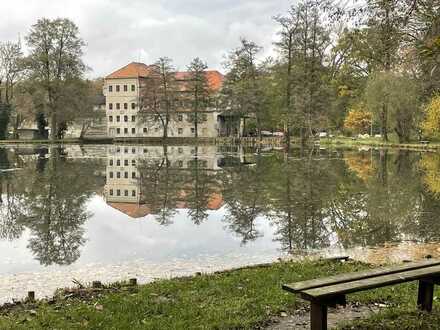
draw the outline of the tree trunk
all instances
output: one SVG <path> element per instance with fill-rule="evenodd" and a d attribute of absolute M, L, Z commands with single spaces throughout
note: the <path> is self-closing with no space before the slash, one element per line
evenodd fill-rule
<path fill-rule="evenodd" d="M 57 119 L 56 112 L 54 111 L 51 112 L 50 122 L 50 126 L 51 130 L 50 135 L 50 140 L 53 141 L 57 139 L 57 135 L 58 131 L 57 130 Z"/>
<path fill-rule="evenodd" d="M 387 124 L 388 110 L 387 105 L 384 103 L 382 107 L 381 116 L 381 133 L 383 141 L 388 142 L 388 128 L 387 130 L 388 122 Z"/>
<path fill-rule="evenodd" d="M 197 140 L 198 136 L 198 112 L 196 108 L 195 115 L 195 121 L 194 125 L 195 129 L 195 137 Z"/>

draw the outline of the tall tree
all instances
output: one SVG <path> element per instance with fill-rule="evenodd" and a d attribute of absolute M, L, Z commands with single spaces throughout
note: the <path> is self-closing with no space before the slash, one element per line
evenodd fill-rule
<path fill-rule="evenodd" d="M 7 135 L 7 128 L 10 121 L 10 117 L 12 112 L 15 86 L 22 76 L 23 70 L 23 55 L 20 42 L 8 42 L 4 43 L 0 43 L 0 139 L 5 139 Z"/>
<path fill-rule="evenodd" d="M 24 69 L 23 62 L 23 55 L 20 42 L 19 41 L 15 43 L 13 42 L 0 43 L 0 103 L 3 102 L 9 105 L 11 104 L 14 96 L 14 87 L 21 77 Z"/>
<path fill-rule="evenodd" d="M 353 10 L 358 13 L 360 18 L 359 23 L 366 31 L 365 36 L 371 41 L 363 44 L 371 49 L 369 53 L 370 61 L 374 62 L 376 71 L 384 71 L 388 73 L 392 71 L 400 63 L 402 58 L 400 50 L 405 39 L 405 30 L 411 17 L 414 15 L 417 2 L 416 0 L 368 0 L 362 5 Z M 379 119 L 382 137 L 384 141 L 388 141 L 388 125 L 387 121 L 389 117 L 387 103 L 382 103 Z"/>
<path fill-rule="evenodd" d="M 328 101 L 328 90 L 326 84 L 328 74 L 326 66 L 327 62 L 327 51 L 330 44 L 330 33 L 323 21 L 323 3 L 318 1 L 304 0 L 292 6 L 287 17 L 276 17 L 281 27 L 280 40 L 276 45 L 283 57 L 286 68 L 286 81 L 285 112 L 288 119 L 286 124 L 295 123 L 300 132 L 302 144 L 305 142 L 319 122 Z"/>
<path fill-rule="evenodd" d="M 59 119 L 59 105 L 65 95 L 65 89 L 71 80 L 78 79 L 82 77 L 86 69 L 86 67 L 82 60 L 84 42 L 79 35 L 78 27 L 74 23 L 68 19 L 56 19 L 52 20 L 43 18 L 39 20 L 32 27 L 26 39 L 30 52 L 28 59 L 28 67 L 31 80 L 46 93 L 46 114 L 50 118 L 51 140 L 56 139 L 59 134 L 58 127 L 63 123 Z"/>
<path fill-rule="evenodd" d="M 199 137 L 198 136 L 198 124 L 203 121 L 204 114 L 199 113 L 206 110 L 209 104 L 209 100 L 210 92 L 209 85 L 206 73 L 207 64 L 197 57 L 190 64 L 187 69 L 190 74 L 188 84 L 193 112 L 189 118 L 194 125 L 195 132 L 194 133 L 195 138 Z"/>
<path fill-rule="evenodd" d="M 161 57 L 155 64 L 150 67 L 150 73 L 149 77 L 145 79 L 142 85 L 141 96 L 141 108 L 139 113 L 143 121 L 161 125 L 164 139 L 168 138 L 169 125 L 170 121 L 175 114 L 177 107 L 177 93 L 175 69 L 170 58 L 165 57 Z"/>
<path fill-rule="evenodd" d="M 242 37 L 240 47 L 231 51 L 228 55 L 225 65 L 228 71 L 223 89 L 223 92 L 225 100 L 224 105 L 230 110 L 245 121 L 248 116 L 255 116 L 257 123 L 257 131 L 261 132 L 262 105 L 263 101 L 258 82 L 260 75 L 257 60 L 257 55 L 261 52 L 262 48 L 255 43 Z"/>

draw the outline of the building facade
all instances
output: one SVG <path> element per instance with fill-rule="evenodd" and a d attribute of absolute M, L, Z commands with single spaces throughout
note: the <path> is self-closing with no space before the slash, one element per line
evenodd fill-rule
<path fill-rule="evenodd" d="M 151 69 L 147 64 L 133 62 L 105 77 L 103 93 L 106 99 L 107 136 L 115 138 L 133 138 L 154 137 L 159 138 L 163 136 L 163 128 L 160 120 L 147 120 L 140 115 L 142 90 L 145 81 L 151 73 Z M 240 122 L 231 122 L 230 118 L 220 111 L 216 102 L 212 102 L 212 105 L 199 114 L 204 118 L 198 125 L 198 136 L 209 138 L 228 135 L 240 135 Z M 195 130 L 193 119 L 194 114 L 190 111 L 191 106 L 186 102 L 182 100 L 175 112 L 171 113 L 167 137 L 195 137 Z M 206 71 L 207 80 L 211 91 L 215 94 L 219 92 L 222 86 L 224 77 L 219 71 Z M 188 72 L 176 72 L 176 81 L 183 86 L 189 77 Z"/>

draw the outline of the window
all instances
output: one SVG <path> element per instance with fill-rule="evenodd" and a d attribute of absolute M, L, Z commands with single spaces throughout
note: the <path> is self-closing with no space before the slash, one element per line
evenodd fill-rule
<path fill-rule="evenodd" d="M 117 134 L 120 134 L 121 130 L 120 132 L 120 128 L 117 128 L 116 130 Z"/>
<path fill-rule="evenodd" d="M 128 152 L 128 148 L 124 148 L 124 153 L 127 154 Z"/>
<path fill-rule="evenodd" d="M 120 103 L 116 103 L 116 109 L 119 110 L 120 110 Z"/>
<path fill-rule="evenodd" d="M 116 176 L 119 180 L 121 178 L 121 174 L 122 173 L 118 172 L 117 171 Z"/>
<path fill-rule="evenodd" d="M 118 158 L 117 162 L 117 166 L 120 166 L 121 164 L 121 162 Z"/>
<path fill-rule="evenodd" d="M 119 188 L 117 191 L 117 196 L 121 196 L 121 192 Z"/>
<path fill-rule="evenodd" d="M 178 134 L 181 135 L 183 134 L 183 128 L 178 128 Z"/>
<path fill-rule="evenodd" d="M 181 154 L 183 153 L 183 148 L 179 147 L 178 149 L 178 153 Z"/>
<path fill-rule="evenodd" d="M 129 175 L 129 173 L 127 172 L 124 173 L 124 178 L 127 179 L 128 179 Z"/>
<path fill-rule="evenodd" d="M 148 131 L 146 127 L 143 128 L 143 133 L 147 133 Z"/>
<path fill-rule="evenodd" d="M 124 117 L 124 122 L 128 122 L 128 117 L 126 114 Z"/>
<path fill-rule="evenodd" d="M 124 128 L 124 134 L 128 134 L 128 128 Z"/>
<path fill-rule="evenodd" d="M 131 130 L 132 134 L 136 134 L 136 128 L 132 128 Z"/>
<path fill-rule="evenodd" d="M 178 161 L 178 167 L 181 168 L 183 167 L 183 161 L 179 160 L 181 161 Z"/>
<path fill-rule="evenodd" d="M 108 89 L 109 87 L 109 92 L 113 92 L 113 87 L 114 86 L 110 85 L 109 85 Z"/>
<path fill-rule="evenodd" d="M 132 178 L 135 179 L 136 177 L 136 172 L 132 172 Z"/>
<path fill-rule="evenodd" d="M 124 163 L 125 166 L 128 166 L 129 164 L 128 160 L 125 160 Z"/>
<path fill-rule="evenodd" d="M 109 105 L 109 110 L 113 110 L 113 105 L 114 104 L 110 103 L 109 103 L 108 107 Z"/>
<path fill-rule="evenodd" d="M 124 193 L 125 197 L 128 197 L 129 193 L 128 195 L 128 190 L 125 190 Z"/>
<path fill-rule="evenodd" d="M 136 116 L 131 116 L 131 121 L 134 122 L 136 121 Z"/>
<path fill-rule="evenodd" d="M 114 173 L 113 172 L 109 172 L 109 176 L 111 180 L 114 176 Z"/>
<path fill-rule="evenodd" d="M 132 190 L 132 197 L 136 197 L 136 191 L 134 190 Z"/>
<path fill-rule="evenodd" d="M 195 134 L 193 133 L 195 133 L 195 128 L 191 128 L 191 133 Z"/>
<path fill-rule="evenodd" d="M 144 155 L 146 153 L 148 153 L 148 149 L 144 148 L 143 151 Z"/>
<path fill-rule="evenodd" d="M 128 103 L 124 103 L 124 109 L 127 110 L 128 108 Z"/>
<path fill-rule="evenodd" d="M 136 160 L 133 159 L 132 162 L 132 166 L 136 166 Z"/>
<path fill-rule="evenodd" d="M 178 116 L 178 121 L 181 122 L 183 121 L 183 116 L 184 115 L 180 114 Z"/>
<path fill-rule="evenodd" d="M 116 116 L 116 121 L 119 122 L 120 122 L 120 116 L 118 116 L 120 115 Z"/>
<path fill-rule="evenodd" d="M 135 85 L 131 85 L 131 91 L 134 92 L 136 88 Z"/>
<path fill-rule="evenodd" d="M 110 189 L 110 196 L 113 196 L 114 194 L 114 193 L 113 189 Z"/>
<path fill-rule="evenodd" d="M 135 110 L 136 106 L 136 104 L 135 103 L 131 103 L 131 109 L 134 110 Z"/>
<path fill-rule="evenodd" d="M 125 85 L 124 85 L 123 89 L 124 87 L 124 92 L 127 92 L 128 91 L 128 87 L 129 86 Z"/>
<path fill-rule="evenodd" d="M 135 154 L 136 153 L 136 149 L 134 148 L 132 148 L 132 154 Z"/>
<path fill-rule="evenodd" d="M 109 162 L 109 166 L 113 166 L 113 159 L 110 159 Z"/>
<path fill-rule="evenodd" d="M 116 92 L 120 92 L 120 86 L 118 85 L 116 85 Z"/>
<path fill-rule="evenodd" d="M 109 116 L 109 122 L 113 122 L 113 116 Z"/>

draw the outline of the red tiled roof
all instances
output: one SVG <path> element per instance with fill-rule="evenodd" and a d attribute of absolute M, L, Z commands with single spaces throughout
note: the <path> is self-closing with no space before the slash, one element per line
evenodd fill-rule
<path fill-rule="evenodd" d="M 219 91 L 223 85 L 224 77 L 219 71 L 213 70 L 206 70 L 206 75 L 210 89 L 215 92 Z M 190 72 L 176 72 L 176 79 L 179 80 L 186 80 L 190 78 Z"/>
<path fill-rule="evenodd" d="M 150 208 L 145 205 L 141 205 L 132 203 L 123 203 L 117 202 L 119 203 L 108 203 L 111 207 L 133 218 L 142 218 L 150 214 Z"/>
<path fill-rule="evenodd" d="M 106 79 L 116 79 L 129 78 L 148 77 L 151 73 L 151 67 L 143 63 L 133 62 L 117 70 L 106 77 Z M 209 86 L 212 91 L 216 92 L 220 90 L 222 86 L 224 80 L 224 76 L 219 72 L 215 70 L 207 70 L 206 74 Z M 177 80 L 181 81 L 186 80 L 190 78 L 190 72 L 176 72 L 175 75 Z"/>
<path fill-rule="evenodd" d="M 207 205 L 210 210 L 216 210 L 220 209 L 223 204 L 224 200 L 222 195 L 217 193 L 213 193 Z"/>
<path fill-rule="evenodd" d="M 131 78 L 146 77 L 150 74 L 151 70 L 149 66 L 143 63 L 133 62 L 112 73 L 105 78 L 108 79 L 112 79 Z"/>

